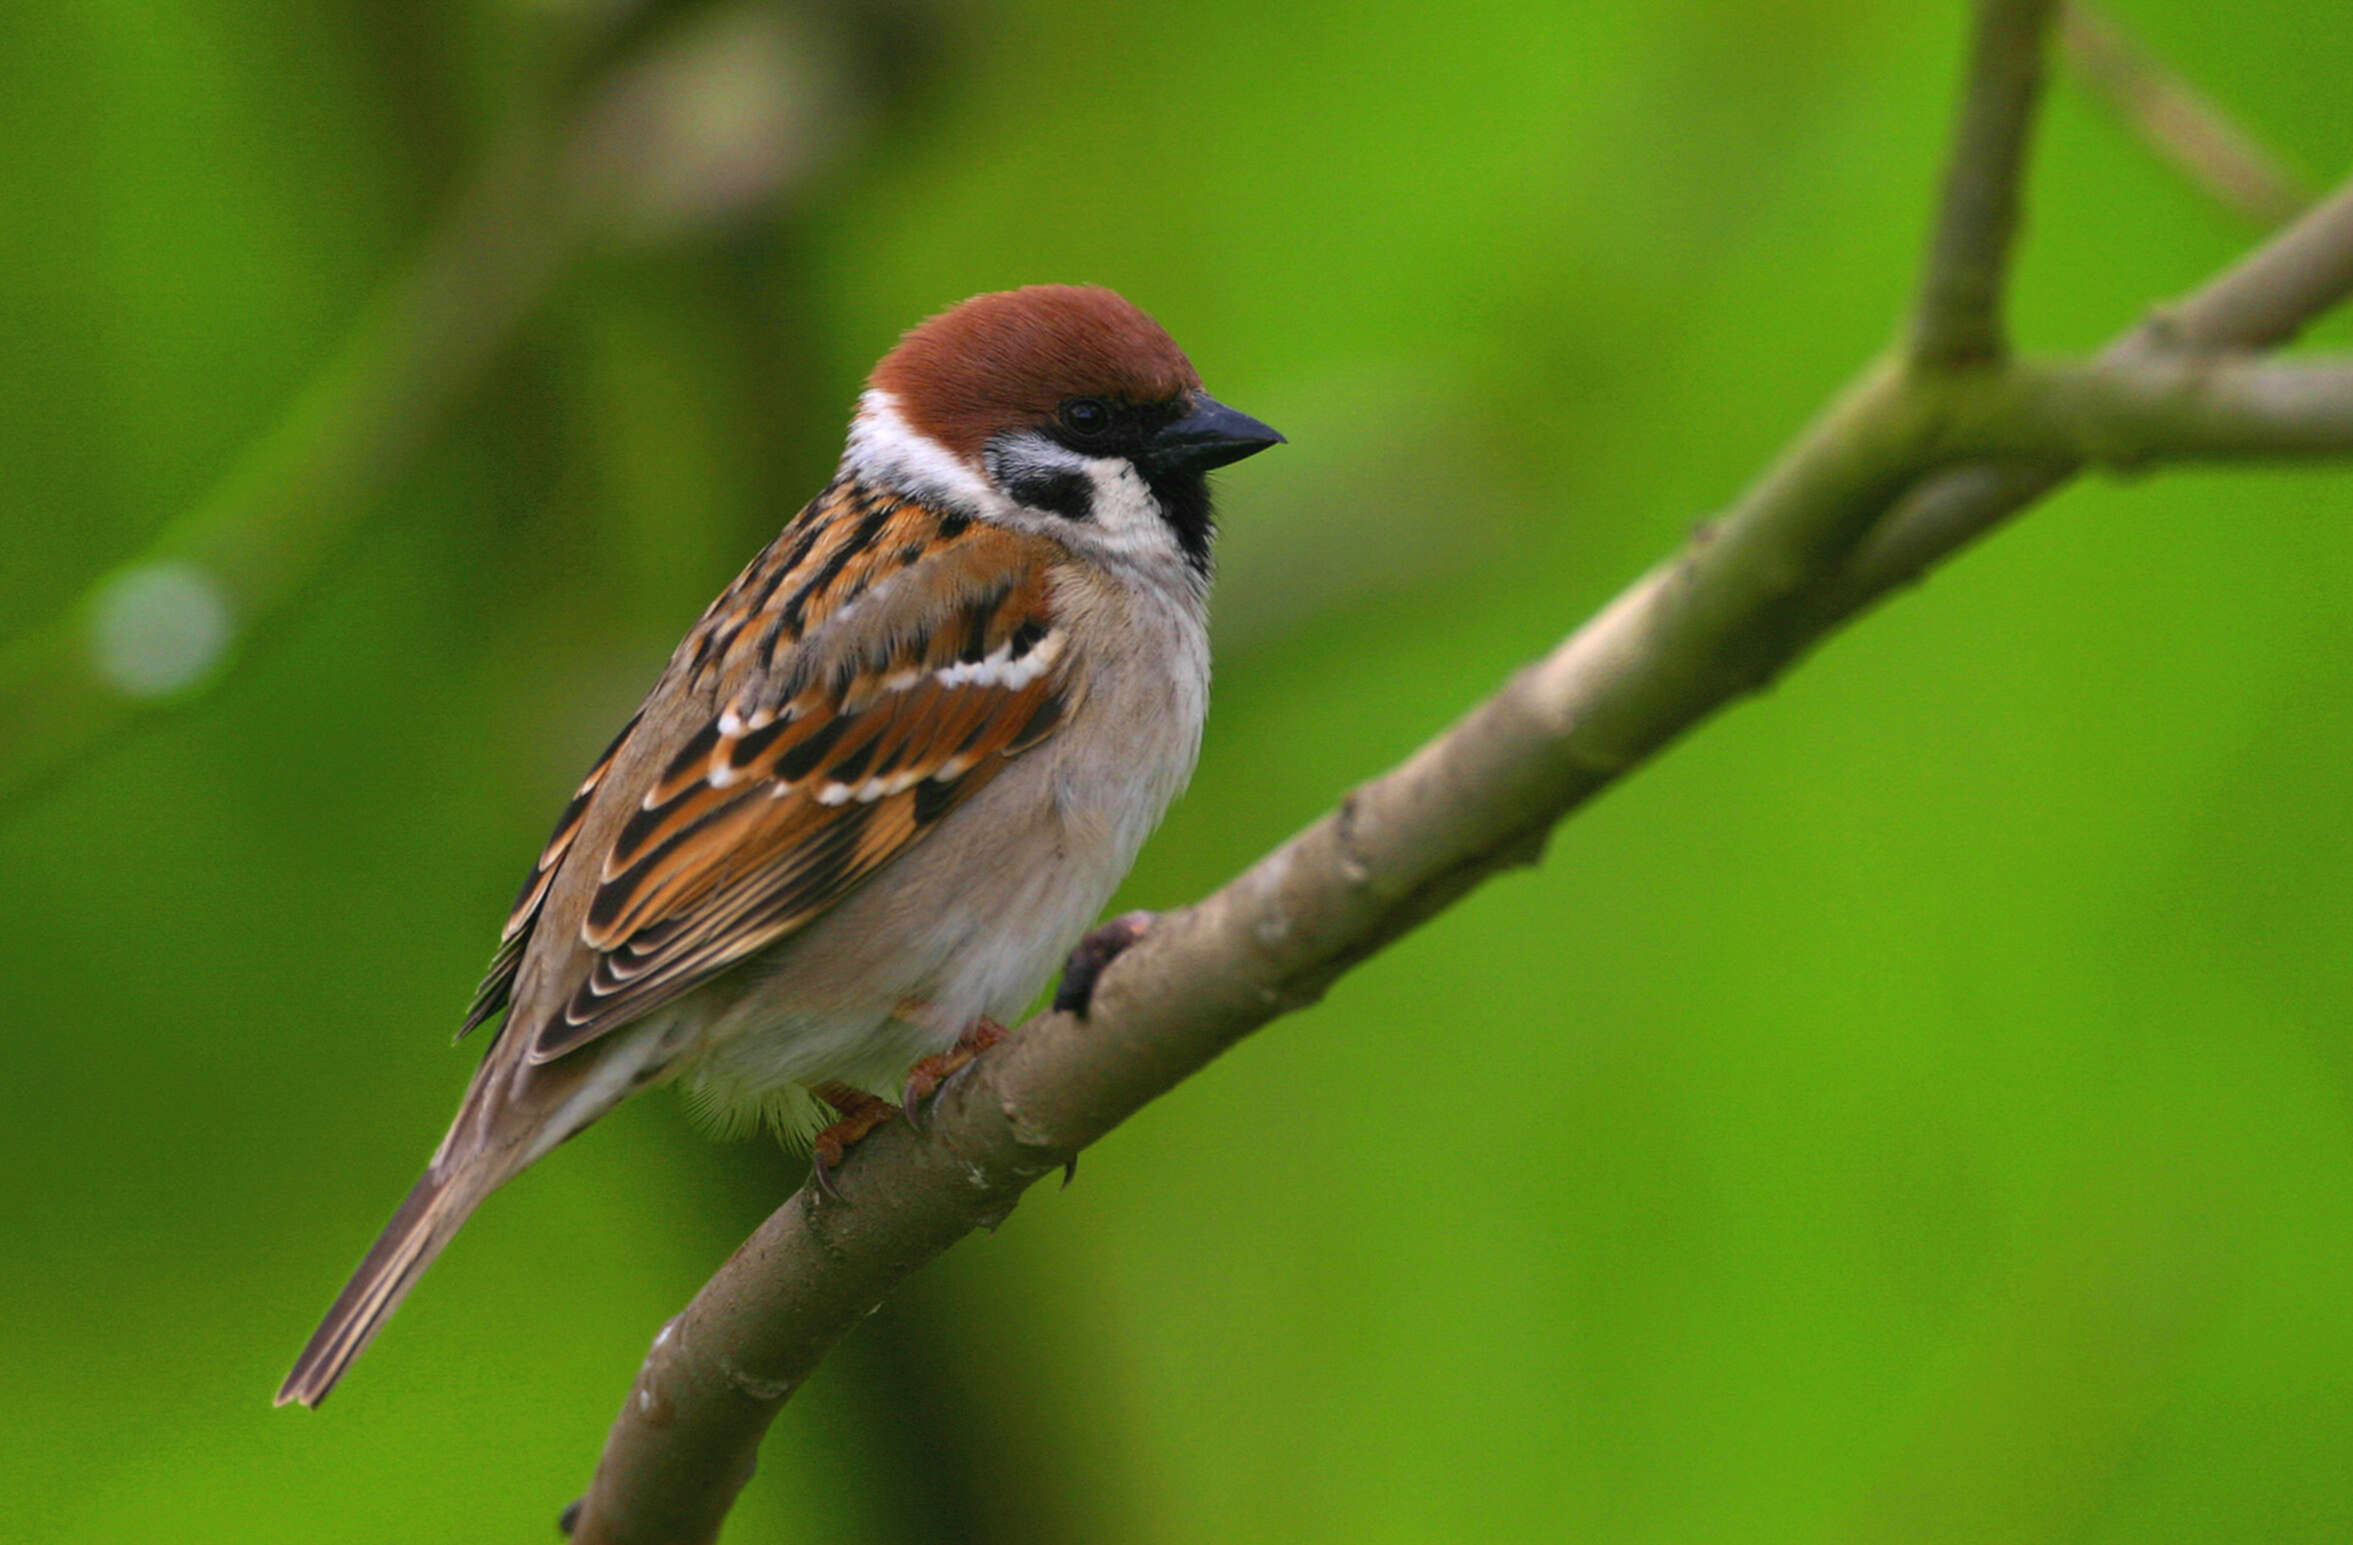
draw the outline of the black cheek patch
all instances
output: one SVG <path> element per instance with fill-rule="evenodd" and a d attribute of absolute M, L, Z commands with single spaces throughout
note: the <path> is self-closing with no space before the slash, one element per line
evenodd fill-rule
<path fill-rule="evenodd" d="M 1006 493 L 1020 504 L 1082 523 L 1093 517 L 1093 487 L 1088 477 L 1080 471 L 1057 468 L 1025 472 L 1006 485 Z"/>

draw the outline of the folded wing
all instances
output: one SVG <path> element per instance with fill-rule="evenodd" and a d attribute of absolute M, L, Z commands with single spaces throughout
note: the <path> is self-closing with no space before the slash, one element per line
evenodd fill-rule
<path fill-rule="evenodd" d="M 583 786 L 525 889 L 468 1027 L 503 1003 L 536 930 L 577 931 L 560 980 L 534 987 L 529 1060 L 545 1063 L 637 1019 L 802 928 L 909 847 L 1067 717 L 1081 685 L 1052 602 L 1053 543 L 906 503 L 866 498 L 852 484 L 817 501 L 718 601 L 673 662 L 712 711 L 666 731 L 676 748 L 631 745 L 631 737 L 664 732 L 636 721 Z M 593 886 L 552 887 L 558 866 L 594 864 Z"/>

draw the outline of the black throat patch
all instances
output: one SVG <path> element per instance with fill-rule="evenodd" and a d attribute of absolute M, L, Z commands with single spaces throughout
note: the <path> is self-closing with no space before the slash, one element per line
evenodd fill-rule
<path fill-rule="evenodd" d="M 1145 471 L 1147 485 L 1189 565 L 1206 580 L 1211 571 L 1211 551 L 1215 530 L 1210 491 L 1206 473 L 1189 470 Z"/>

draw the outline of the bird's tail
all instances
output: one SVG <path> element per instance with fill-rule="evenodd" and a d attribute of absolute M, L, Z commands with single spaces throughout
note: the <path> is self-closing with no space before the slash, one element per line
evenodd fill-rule
<path fill-rule="evenodd" d="M 278 1391 L 277 1404 L 319 1405 L 480 1203 L 496 1188 L 665 1070 L 668 1044 L 658 1029 L 615 1037 L 542 1064 L 532 1063 L 527 1038 L 508 1026 L 483 1059 L 439 1150 L 319 1325 Z"/>
<path fill-rule="evenodd" d="M 505 1175 L 482 1175 L 480 1165 L 443 1166 L 438 1160 L 416 1183 L 319 1325 L 277 1393 L 276 1403 L 318 1406 L 478 1205 Z"/>
<path fill-rule="evenodd" d="M 583 1047 L 543 1065 L 530 1061 L 528 1037 L 503 1033 L 476 1071 L 450 1130 L 432 1160 L 326 1315 L 276 1394 L 277 1404 L 319 1405 L 480 1203 L 496 1188 L 665 1070 L 669 1045 L 658 1027 Z"/>

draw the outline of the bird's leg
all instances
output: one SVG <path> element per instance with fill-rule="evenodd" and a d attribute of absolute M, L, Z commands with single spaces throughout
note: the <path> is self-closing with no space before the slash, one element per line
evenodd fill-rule
<path fill-rule="evenodd" d="M 978 1056 L 1004 1039 L 1006 1032 L 994 1019 L 984 1016 L 974 1022 L 948 1051 L 920 1059 L 910 1070 L 902 1096 L 902 1107 L 910 1126 L 922 1131 L 922 1109 L 948 1082 L 971 1065 Z"/>
<path fill-rule="evenodd" d="M 1134 910 L 1103 924 L 1087 934 L 1070 954 L 1052 1006 L 1056 1012 L 1071 1012 L 1083 1021 L 1087 1017 L 1095 985 L 1104 969 L 1144 936 L 1154 921 L 1153 913 Z"/>
<path fill-rule="evenodd" d="M 814 1085 L 811 1091 L 843 1117 L 817 1134 L 813 1143 L 812 1176 L 820 1192 L 836 1202 L 843 1200 L 831 1179 L 831 1172 L 849 1148 L 898 1114 L 897 1109 L 876 1095 L 835 1082 Z"/>

